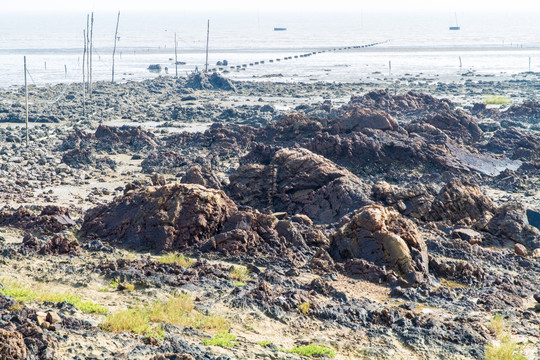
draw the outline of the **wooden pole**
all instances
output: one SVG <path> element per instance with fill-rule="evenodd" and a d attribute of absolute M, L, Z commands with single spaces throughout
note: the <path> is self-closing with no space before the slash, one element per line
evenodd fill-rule
<path fill-rule="evenodd" d="M 529 72 L 531 72 L 531 57 L 529 57 Z"/>
<path fill-rule="evenodd" d="M 206 56 L 205 69 L 205 73 L 209 72 L 208 71 L 208 56 L 209 38 L 209 21 L 208 19 L 207 28 L 207 34 L 206 51 Z"/>
<path fill-rule="evenodd" d="M 115 35 L 113 52 L 112 71 L 112 83 L 114 83 L 114 78 L 115 70 L 114 65 L 115 67 L 115 57 L 116 47 L 118 35 L 118 30 L 120 14 L 120 10 L 118 13 L 116 28 Z"/>
<path fill-rule="evenodd" d="M 459 56 L 460 70 L 462 67 L 462 61 L 461 56 Z"/>
<path fill-rule="evenodd" d="M 175 75 L 176 79 L 178 76 L 178 66 L 177 49 L 177 35 L 175 31 Z"/>
<path fill-rule="evenodd" d="M 389 74 L 391 74 L 391 61 L 389 61 Z"/>
<path fill-rule="evenodd" d="M 89 81 L 89 94 L 91 99 L 92 97 L 92 82 L 93 62 L 93 34 L 94 18 L 94 14 L 92 11 L 91 16 L 90 39 L 90 51 L 89 55 L 90 59 L 90 67 L 89 72 L 90 70 Z"/>
<path fill-rule="evenodd" d="M 86 55 L 87 53 L 86 60 L 86 81 L 85 86 L 88 91 L 89 89 L 89 83 L 88 83 L 90 76 L 90 61 L 89 56 L 90 36 L 90 19 L 89 14 L 87 14 L 87 18 L 86 39 Z"/>
<path fill-rule="evenodd" d="M 83 30 L 83 39 L 84 39 L 83 43 L 84 45 L 82 66 L 83 80 L 82 89 L 83 87 L 83 117 L 86 118 L 85 104 L 86 102 L 86 82 L 85 65 L 87 49 L 87 39 L 86 30 Z"/>
<path fill-rule="evenodd" d="M 29 104 L 28 97 L 27 76 L 27 67 L 26 56 L 24 56 L 24 74 L 25 92 L 26 112 L 26 123 L 25 121 L 26 127 L 26 147 L 28 147 L 29 143 L 29 131 L 28 127 L 29 117 Z"/>

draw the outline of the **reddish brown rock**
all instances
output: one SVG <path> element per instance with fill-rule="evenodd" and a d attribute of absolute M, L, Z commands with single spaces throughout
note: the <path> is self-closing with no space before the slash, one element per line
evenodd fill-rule
<path fill-rule="evenodd" d="M 16 331 L 11 331 L 3 329 L 0 329 L 0 358 L 8 360 L 23 360 L 27 359 L 27 348 L 24 341 L 22 334 Z"/>
<path fill-rule="evenodd" d="M 189 168 L 184 175 L 181 180 L 182 183 L 198 184 L 208 188 L 217 189 L 221 189 L 222 185 L 220 180 L 216 176 L 213 172 L 212 169 L 207 166 L 203 166 L 196 164 Z"/>
<path fill-rule="evenodd" d="M 281 149 L 276 151 L 268 164 L 249 164 L 240 166 L 231 176 L 228 192 L 233 199 L 242 205 L 247 205 L 260 209 L 270 208 L 273 212 L 282 211 L 291 214 L 301 213 L 306 215 L 314 221 L 320 223 L 326 223 L 336 221 L 349 212 L 370 202 L 369 199 L 370 187 L 366 185 L 357 177 L 348 171 L 339 167 L 324 157 L 314 154 L 307 149 Z"/>
<path fill-rule="evenodd" d="M 516 243 L 514 246 L 514 252 L 518 255 L 524 257 L 525 257 L 528 255 L 528 251 L 527 251 L 526 247 L 520 244 Z"/>
<path fill-rule="evenodd" d="M 79 244 L 77 240 L 74 236 L 65 234 L 55 234 L 48 242 L 39 249 L 39 253 L 43 255 L 51 255 L 72 254 L 76 254 L 80 252 L 80 248 Z"/>
<path fill-rule="evenodd" d="M 88 237 L 98 237 L 102 240 L 135 248 L 155 249 L 159 251 L 166 250 L 180 249 L 203 242 L 220 232 L 228 218 L 237 211 L 237 207 L 222 191 L 205 188 L 199 185 L 191 184 L 172 184 L 167 186 L 139 188 L 128 192 L 122 197 L 115 199 L 112 203 L 92 209 L 86 215 L 81 230 L 82 235 Z"/>
<path fill-rule="evenodd" d="M 332 125 L 332 131 L 339 133 L 349 133 L 354 131 L 358 131 L 365 128 L 385 130 L 397 130 L 399 126 L 397 121 L 390 115 L 383 111 L 360 107 L 355 106 L 351 106 L 346 113 L 335 120 Z"/>
<path fill-rule="evenodd" d="M 62 207 L 53 205 L 49 205 L 44 207 L 39 215 L 36 215 L 29 210 L 21 206 L 15 211 L 3 210 L 5 211 L 0 212 L 0 226 L 4 226 L 8 225 L 23 229 L 39 232 L 47 234 L 56 233 L 70 228 L 75 225 L 75 222 L 70 218 L 68 210 Z"/>
<path fill-rule="evenodd" d="M 428 257 L 426 245 L 416 226 L 410 221 L 401 216 L 397 211 L 378 205 L 371 205 L 362 208 L 357 211 L 348 223 L 331 235 L 331 244 L 330 251 L 335 260 L 343 260 L 360 258 L 380 267 L 386 267 L 394 271 L 408 285 L 415 285 L 425 281 L 428 273 Z"/>

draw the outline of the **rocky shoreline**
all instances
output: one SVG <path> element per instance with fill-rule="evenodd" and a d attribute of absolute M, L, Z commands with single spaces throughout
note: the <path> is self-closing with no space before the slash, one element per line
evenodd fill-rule
<path fill-rule="evenodd" d="M 477 79 L 465 74 L 460 82 L 445 83 L 427 78 L 404 78 L 385 87 L 379 82 L 350 84 L 312 83 L 233 82 L 217 74 L 177 79 L 167 77 L 121 84 L 97 83 L 92 98 L 82 107 L 81 84 L 70 85 L 58 102 L 47 102 L 63 90 L 61 85 L 31 89 L 30 144 L 25 147 L 23 93 L 18 89 L 0 90 L 0 187 L 0 233 L 1 237 L 0 344 L 0 354 L 7 359 L 292 359 L 313 356 L 376 359 L 482 359 L 499 346 L 507 345 L 495 323 L 504 323 L 505 335 L 527 359 L 537 358 L 540 345 L 540 104 L 529 99 L 539 81 L 533 73 L 521 75 L 528 80 Z M 181 319 L 161 318 L 149 308 L 169 304 L 182 295 L 194 303 Z M 151 325 L 114 330 L 113 321 L 129 309 Z M 499 105 L 486 104 L 486 94 L 504 95 L 511 103 Z M 218 344 L 224 333 L 231 342 Z"/>

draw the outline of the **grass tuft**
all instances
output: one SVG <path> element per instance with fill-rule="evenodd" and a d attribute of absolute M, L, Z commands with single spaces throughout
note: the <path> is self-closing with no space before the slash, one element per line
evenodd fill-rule
<path fill-rule="evenodd" d="M 311 307 L 311 302 L 309 301 L 305 302 L 304 302 L 298 305 L 298 309 L 302 314 L 307 315 Z"/>
<path fill-rule="evenodd" d="M 56 302 L 54 303 L 66 302 L 71 304 L 86 313 L 107 313 L 108 309 L 92 301 L 86 301 L 82 299 L 82 296 L 76 294 L 64 293 L 55 293 L 37 288 L 35 289 L 31 289 L 19 283 L 7 280 L 1 282 L 5 285 L 0 290 L 0 294 L 11 297 L 18 302 L 32 302 L 36 301 L 41 302 Z"/>
<path fill-rule="evenodd" d="M 499 314 L 495 314 L 492 319 L 488 327 L 495 333 L 496 337 L 499 341 L 495 343 L 492 343 L 486 346 L 486 356 L 485 360 L 528 360 L 522 353 L 525 346 L 520 344 L 512 338 L 508 329 L 508 325 L 504 317 Z"/>
<path fill-rule="evenodd" d="M 507 104 L 511 102 L 510 99 L 506 98 L 507 97 L 492 95 L 487 95 L 489 96 L 485 96 L 483 100 L 484 104 L 491 105 L 498 105 Z"/>
<path fill-rule="evenodd" d="M 497 338 L 501 337 L 504 333 L 507 325 L 503 315 L 499 314 L 495 314 L 492 319 L 489 325 L 488 326 L 495 334 Z"/>
<path fill-rule="evenodd" d="M 297 354 L 302 356 L 311 357 L 327 355 L 333 358 L 336 354 L 335 350 L 325 346 L 320 345 L 310 344 L 311 345 L 298 346 L 286 351 L 286 352 L 291 353 Z"/>
<path fill-rule="evenodd" d="M 217 334 L 216 335 L 216 336 L 211 339 L 207 340 L 203 340 L 204 345 L 209 346 L 231 347 L 234 347 L 238 345 L 238 343 L 234 341 L 236 341 L 236 336 L 227 332 L 221 332 Z"/>
<path fill-rule="evenodd" d="M 134 308 L 117 312 L 106 317 L 102 325 L 102 329 L 112 332 L 123 332 L 125 331 L 145 335 L 154 331 L 158 323 L 164 323 L 184 327 L 192 327 L 198 329 L 221 332 L 227 331 L 231 328 L 229 322 L 224 318 L 220 316 L 210 315 L 205 315 L 194 309 L 193 298 L 187 294 L 180 294 L 172 297 L 166 301 L 157 301 L 150 304 L 138 306 Z"/>
<path fill-rule="evenodd" d="M 272 343 L 272 342 L 268 340 L 264 340 L 262 341 L 258 341 L 257 344 L 262 347 L 267 347 L 271 345 Z"/>
<path fill-rule="evenodd" d="M 231 277 L 235 280 L 239 282 L 246 282 L 249 278 L 250 272 L 246 267 L 242 266 L 234 266 L 231 270 Z"/>
<path fill-rule="evenodd" d="M 158 262 L 162 263 L 163 264 L 168 264 L 175 263 L 179 265 L 180 266 L 187 268 L 192 266 L 196 261 L 192 259 L 185 257 L 184 255 L 177 252 L 172 252 L 170 253 L 164 254 L 159 257 Z"/>

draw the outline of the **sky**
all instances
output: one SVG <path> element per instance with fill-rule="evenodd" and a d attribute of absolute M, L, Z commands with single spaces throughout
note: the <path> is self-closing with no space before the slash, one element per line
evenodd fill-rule
<path fill-rule="evenodd" d="M 540 2 L 532 0 L 480 0 L 454 0 L 450 1 L 428 0 L 382 0 L 378 1 L 368 0 L 307 0 L 186 0 L 157 0 L 153 1 L 143 0 L 88 0 L 84 1 L 74 0 L 19 0 L 15 1 L 7 1 L 2 4 L 2 12 L 41 11 L 80 11 L 84 12 L 93 11 L 166 11 L 217 11 L 298 11 L 339 12 L 362 11 L 407 11 L 411 12 L 428 11 L 479 11 L 502 12 L 510 11 L 523 12 L 540 11 Z"/>

